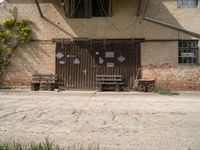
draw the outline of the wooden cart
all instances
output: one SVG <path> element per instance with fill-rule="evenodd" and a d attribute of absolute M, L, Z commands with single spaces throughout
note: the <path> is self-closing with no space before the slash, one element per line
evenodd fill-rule
<path fill-rule="evenodd" d="M 156 86 L 155 85 L 155 80 L 153 79 L 140 79 L 136 80 L 136 87 L 138 91 L 143 92 L 153 92 Z"/>

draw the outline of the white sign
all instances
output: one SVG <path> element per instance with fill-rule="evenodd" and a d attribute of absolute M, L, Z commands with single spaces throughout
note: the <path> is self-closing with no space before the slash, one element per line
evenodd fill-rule
<path fill-rule="evenodd" d="M 64 54 L 62 52 L 58 52 L 56 55 L 57 58 L 60 59 L 64 57 Z"/>
<path fill-rule="evenodd" d="M 105 52 L 105 57 L 108 58 L 114 58 L 114 52 Z"/>
<path fill-rule="evenodd" d="M 77 57 L 74 61 L 74 64 L 80 64 L 80 61 Z"/>
<path fill-rule="evenodd" d="M 113 68 L 115 66 L 113 62 L 108 62 L 107 64 L 107 68 Z"/>
<path fill-rule="evenodd" d="M 181 57 L 195 57 L 195 54 L 193 53 L 181 53 Z"/>
<path fill-rule="evenodd" d="M 73 58 L 77 56 L 75 55 L 69 55 L 68 53 L 67 57 L 69 58 Z"/>
<path fill-rule="evenodd" d="M 101 57 L 99 57 L 99 64 L 103 64 L 104 62 L 103 58 Z"/>
<path fill-rule="evenodd" d="M 62 65 L 66 64 L 65 63 L 65 61 L 62 60 L 58 62 L 61 64 Z"/>
<path fill-rule="evenodd" d="M 118 57 L 117 60 L 122 63 L 123 62 L 127 59 L 125 57 L 121 55 L 121 56 Z"/>

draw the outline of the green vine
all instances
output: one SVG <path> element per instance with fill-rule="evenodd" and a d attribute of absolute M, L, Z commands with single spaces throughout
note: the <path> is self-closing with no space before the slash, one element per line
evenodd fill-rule
<path fill-rule="evenodd" d="M 1 73 L 3 68 L 8 66 L 12 64 L 11 63 L 9 60 L 9 59 L 18 46 L 26 43 L 30 42 L 31 38 L 31 34 L 30 21 L 25 19 L 5 19 L 1 25 L 0 23 L 0 73 Z"/>

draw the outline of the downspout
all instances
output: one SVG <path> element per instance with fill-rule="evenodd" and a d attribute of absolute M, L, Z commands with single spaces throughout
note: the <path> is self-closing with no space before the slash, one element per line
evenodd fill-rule
<path fill-rule="evenodd" d="M 40 15 L 41 18 L 44 18 L 44 15 L 43 14 L 40 6 L 38 0 L 35 0 L 36 5 L 38 9 L 38 11 Z"/>
<path fill-rule="evenodd" d="M 143 16 L 144 20 L 148 20 L 147 21 L 155 23 L 166 27 L 180 31 L 181 31 L 188 34 L 198 38 L 200 38 L 200 34 L 189 30 L 187 30 L 177 26 L 164 22 L 150 17 L 147 17 L 146 15 L 148 8 L 149 0 L 146 0 L 145 8 L 144 13 L 144 18 Z"/>
<path fill-rule="evenodd" d="M 137 13 L 136 13 L 139 18 L 141 12 L 141 8 L 142 0 L 139 0 L 138 5 Z"/>

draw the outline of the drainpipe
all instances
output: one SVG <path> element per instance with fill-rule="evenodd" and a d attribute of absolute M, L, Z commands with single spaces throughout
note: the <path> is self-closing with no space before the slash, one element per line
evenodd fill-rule
<path fill-rule="evenodd" d="M 177 26 L 164 22 L 150 17 L 147 17 L 146 15 L 148 8 L 149 0 L 147 0 L 144 12 L 144 20 L 148 20 L 147 21 L 155 23 L 166 27 L 180 31 L 181 31 L 188 34 L 198 38 L 200 38 L 200 34 L 189 30 L 187 30 Z"/>
<path fill-rule="evenodd" d="M 139 0 L 138 5 L 137 14 L 136 12 L 137 17 L 140 16 L 141 10 L 141 8 L 142 0 Z"/>
<path fill-rule="evenodd" d="M 35 0 L 36 6 L 37 4 L 38 11 L 40 15 L 41 18 L 44 18 L 44 15 L 43 14 L 40 6 L 38 0 Z"/>

